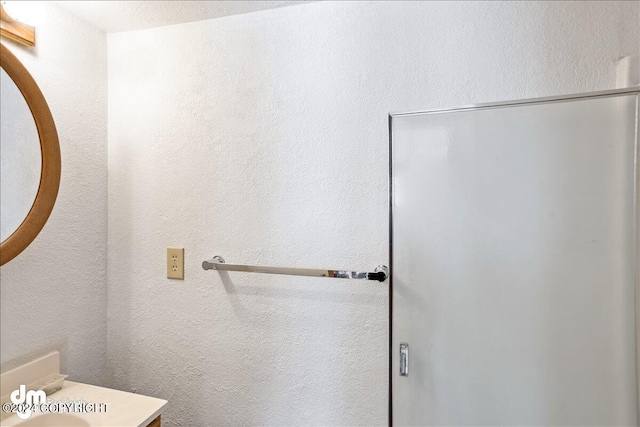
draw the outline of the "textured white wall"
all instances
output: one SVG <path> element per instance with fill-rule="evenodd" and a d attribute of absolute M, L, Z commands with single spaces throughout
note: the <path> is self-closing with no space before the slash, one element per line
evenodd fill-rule
<path fill-rule="evenodd" d="M 171 405 L 163 419 L 168 425 L 370 425 L 387 423 L 387 284 L 232 273 L 226 276 L 200 270 L 200 261 L 218 253 L 231 262 L 308 267 L 340 267 L 368 269 L 387 261 L 388 112 L 613 88 L 616 58 L 638 52 L 638 2 L 487 3 L 483 2 L 323 2 L 206 21 L 108 36 L 109 86 L 109 318 L 108 349 L 113 385 L 169 399 Z M 185 246 L 185 281 L 165 280 L 165 247 Z"/>
<path fill-rule="evenodd" d="M 106 382 L 106 231 L 107 194 L 106 147 L 107 93 L 106 38 L 104 34 L 50 3 L 43 2 L 47 10 L 47 21 L 37 28 L 37 47 L 27 48 L 2 39 L 3 43 L 20 59 L 35 79 L 47 100 L 57 127 L 61 147 L 62 165 L 61 186 L 53 212 L 43 230 L 30 246 L 16 258 L 0 268 L 1 331 L 0 338 L 2 372 L 53 350 L 60 350 L 62 372 L 70 374 L 70 379 L 95 383 Z"/>

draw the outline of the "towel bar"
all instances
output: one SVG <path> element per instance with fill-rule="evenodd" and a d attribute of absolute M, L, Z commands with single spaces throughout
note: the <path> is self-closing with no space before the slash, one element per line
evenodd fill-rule
<path fill-rule="evenodd" d="M 299 268 L 275 267 L 238 264 L 228 264 L 221 256 L 216 256 L 203 262 L 201 267 L 205 270 L 233 271 L 259 273 L 303 276 L 341 278 L 350 279 L 377 280 L 375 281 L 383 282 L 388 278 L 389 272 L 388 266 L 380 265 L 374 269 L 374 272 L 362 272 L 342 270 L 315 269 Z"/>

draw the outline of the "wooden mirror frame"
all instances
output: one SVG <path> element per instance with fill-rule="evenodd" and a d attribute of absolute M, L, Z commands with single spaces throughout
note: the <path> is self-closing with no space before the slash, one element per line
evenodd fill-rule
<path fill-rule="evenodd" d="M 23 251 L 35 238 L 43 228 L 53 209 L 59 189 L 61 170 L 60 150 L 58 136 L 53 118 L 47 103 L 36 82 L 21 62 L 10 51 L 6 46 L 0 43 L 0 65 L 14 82 L 23 96 L 33 116 L 39 136 L 41 152 L 41 173 L 38 191 L 31 209 L 16 231 L 0 244 L 0 265 L 4 265 Z"/>

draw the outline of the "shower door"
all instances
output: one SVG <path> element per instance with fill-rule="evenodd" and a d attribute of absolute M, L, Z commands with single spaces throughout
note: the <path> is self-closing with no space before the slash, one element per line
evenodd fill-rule
<path fill-rule="evenodd" d="M 415 113 L 391 115 L 391 257 L 392 267 L 390 375 L 390 422 L 394 425 L 636 425 L 638 413 L 636 328 L 638 256 L 637 251 L 636 179 L 638 92 L 630 90 Z"/>

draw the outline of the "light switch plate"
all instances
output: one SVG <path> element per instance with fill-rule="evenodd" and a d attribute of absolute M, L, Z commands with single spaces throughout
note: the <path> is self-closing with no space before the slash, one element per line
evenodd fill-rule
<path fill-rule="evenodd" d="M 167 278 L 184 280 L 184 248 L 167 248 Z"/>

